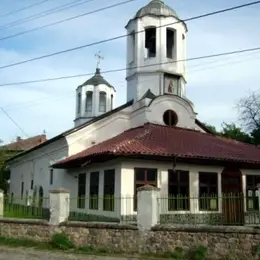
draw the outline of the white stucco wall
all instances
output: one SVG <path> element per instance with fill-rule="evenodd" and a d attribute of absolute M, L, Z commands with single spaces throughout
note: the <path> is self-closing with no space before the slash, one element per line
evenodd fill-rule
<path fill-rule="evenodd" d="M 68 149 L 67 144 L 65 138 L 59 140 L 48 145 L 31 152 L 13 161 L 10 165 L 11 176 L 10 179 L 10 193 L 13 193 L 14 198 L 18 200 L 21 196 L 21 182 L 24 181 L 24 199 L 26 196 L 26 191 L 31 192 L 31 181 L 33 178 L 34 184 L 34 188 L 36 185 L 38 192 L 41 185 L 44 192 L 44 197 L 48 197 L 50 189 L 66 186 L 66 183 L 71 182 L 71 180 L 66 180 L 70 177 L 67 175 L 65 170 L 54 169 L 53 174 L 53 185 L 50 185 L 50 166 L 52 162 L 59 159 L 64 158 L 68 155 Z"/>
<path fill-rule="evenodd" d="M 149 99 L 143 100 L 139 100 L 141 101 L 135 103 L 133 107 L 133 111 L 130 116 L 130 123 L 131 127 L 136 127 L 148 122 L 156 124 L 165 125 L 163 121 L 163 115 L 165 111 L 170 110 L 175 111 L 178 117 L 178 122 L 176 126 L 179 127 L 191 129 L 199 131 L 204 132 L 195 122 L 197 114 L 194 110 L 193 105 L 190 101 L 184 99 L 174 95 L 165 95 L 158 97 L 153 101 Z"/>
<path fill-rule="evenodd" d="M 128 160 L 123 162 L 122 163 L 122 168 L 121 172 L 122 176 L 121 183 L 121 190 L 122 196 L 129 197 L 133 197 L 134 193 L 134 168 L 154 168 L 158 169 L 157 174 L 157 187 L 161 189 L 160 191 L 160 195 L 163 199 L 168 197 L 168 170 L 172 168 L 173 164 L 170 162 L 142 161 L 138 160 Z M 217 166 L 212 166 L 181 164 L 176 164 L 176 170 L 184 170 L 190 172 L 189 179 L 190 177 L 190 197 L 199 197 L 199 172 L 211 172 L 218 173 L 219 196 L 221 196 L 221 172 L 223 171 L 223 167 Z M 184 214 L 188 212 L 193 213 L 203 213 L 203 211 L 199 211 L 197 203 L 191 203 L 190 211 L 176 212 L 179 214 Z M 160 209 L 161 214 L 168 214 L 168 208 L 162 199 L 162 203 Z M 133 211 L 133 207 L 129 202 L 126 208 L 122 211 L 127 212 L 129 214 L 137 214 Z"/>

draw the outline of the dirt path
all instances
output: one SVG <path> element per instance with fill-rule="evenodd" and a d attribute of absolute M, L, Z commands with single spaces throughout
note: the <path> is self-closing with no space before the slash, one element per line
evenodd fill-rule
<path fill-rule="evenodd" d="M 54 260 L 131 260 L 136 260 L 140 258 L 122 257 L 117 257 L 97 256 L 92 256 L 75 254 L 71 254 L 59 252 L 41 251 L 29 248 L 16 248 L 0 247 L 0 260 Z"/>

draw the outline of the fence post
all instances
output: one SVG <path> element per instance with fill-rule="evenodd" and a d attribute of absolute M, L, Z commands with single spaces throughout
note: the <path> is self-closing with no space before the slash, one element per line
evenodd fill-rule
<path fill-rule="evenodd" d="M 160 192 L 160 189 L 149 185 L 145 185 L 137 189 L 137 224 L 139 229 L 142 230 L 148 230 L 152 227 L 158 224 L 160 216 L 159 213 L 158 200 Z"/>
<path fill-rule="evenodd" d="M 68 220 L 70 209 L 70 194 L 68 190 L 61 188 L 60 189 L 52 190 L 49 191 L 50 195 L 50 216 L 49 223 L 52 225 L 58 225 L 63 222 Z"/>
<path fill-rule="evenodd" d="M 0 218 L 3 218 L 4 214 L 4 191 L 0 189 Z"/>
<path fill-rule="evenodd" d="M 258 201 L 259 209 L 258 207 L 259 215 L 259 219 L 260 217 L 260 183 L 257 183 L 258 195 Z"/>

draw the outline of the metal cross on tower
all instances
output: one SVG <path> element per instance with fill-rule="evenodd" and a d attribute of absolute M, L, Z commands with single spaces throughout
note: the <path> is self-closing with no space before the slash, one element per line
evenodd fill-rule
<path fill-rule="evenodd" d="M 104 59 L 105 58 L 101 55 L 101 51 L 99 51 L 99 52 L 95 54 L 95 58 L 96 56 L 98 60 L 97 63 L 97 68 L 99 68 L 100 61 Z"/>

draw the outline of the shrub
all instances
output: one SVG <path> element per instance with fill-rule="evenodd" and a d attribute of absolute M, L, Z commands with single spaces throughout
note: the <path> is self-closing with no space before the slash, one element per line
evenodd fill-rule
<path fill-rule="evenodd" d="M 203 246 L 198 246 L 200 247 L 194 247 L 189 250 L 188 255 L 188 259 L 191 260 L 204 260 L 206 259 L 207 249 L 207 248 Z"/>
<path fill-rule="evenodd" d="M 69 249 L 75 248 L 74 244 L 73 243 L 68 236 L 68 235 L 63 232 L 61 233 L 55 233 L 53 234 L 50 242 L 52 247 L 58 249 L 66 250 Z"/>

